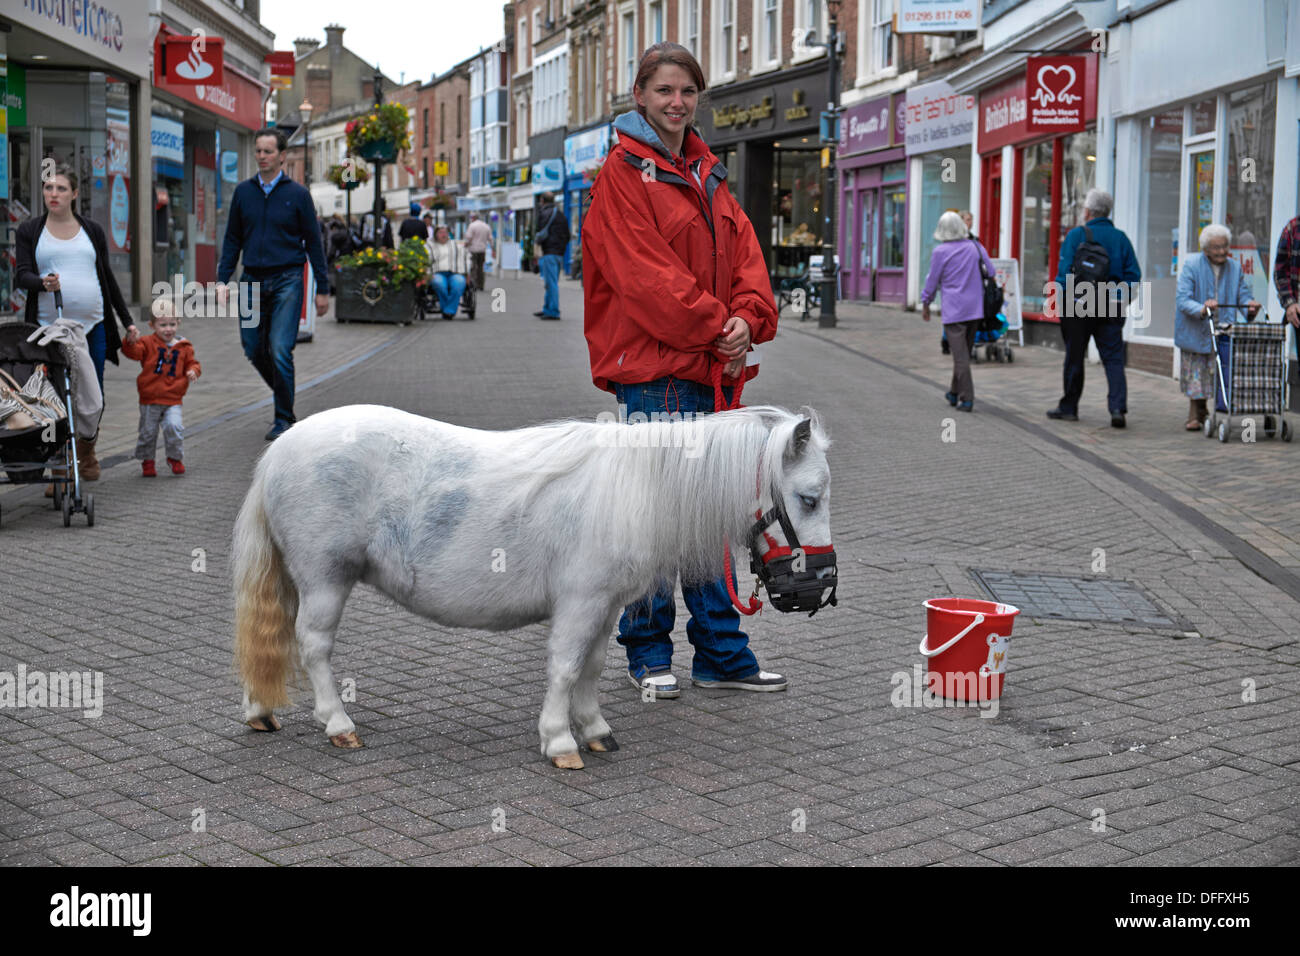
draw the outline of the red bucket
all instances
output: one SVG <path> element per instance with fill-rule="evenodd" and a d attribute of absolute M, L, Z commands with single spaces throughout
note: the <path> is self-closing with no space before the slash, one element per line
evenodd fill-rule
<path fill-rule="evenodd" d="M 927 612 L 927 633 L 920 643 L 919 652 L 928 659 L 928 673 L 938 675 L 926 684 L 946 699 L 964 702 L 993 700 L 1001 696 L 1013 623 L 1019 609 L 1010 605 L 974 599 L 938 598 L 923 602 Z"/>

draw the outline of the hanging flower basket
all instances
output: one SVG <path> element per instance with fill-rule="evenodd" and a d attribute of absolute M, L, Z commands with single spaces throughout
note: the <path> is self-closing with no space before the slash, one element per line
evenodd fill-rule
<path fill-rule="evenodd" d="M 365 114 L 349 122 L 344 129 L 349 153 L 370 161 L 394 162 L 400 153 L 410 149 L 411 145 L 408 129 L 410 119 L 408 109 L 400 103 L 387 103 L 373 107 Z"/>
<path fill-rule="evenodd" d="M 347 191 L 354 190 L 370 180 L 371 176 L 369 169 L 366 165 L 349 160 L 344 163 L 331 166 L 325 177 L 338 188 Z"/>
<path fill-rule="evenodd" d="M 377 162 L 392 163 L 397 157 L 397 144 L 390 140 L 377 140 L 356 148 L 355 153 L 363 159 L 370 162 Z"/>

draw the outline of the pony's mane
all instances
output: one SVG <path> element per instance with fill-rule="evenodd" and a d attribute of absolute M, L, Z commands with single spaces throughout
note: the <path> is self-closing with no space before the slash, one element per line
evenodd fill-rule
<path fill-rule="evenodd" d="M 512 454 L 501 467 L 514 491 L 510 504 L 519 513 L 544 501 L 544 506 L 573 508 L 585 533 L 627 536 L 641 553 L 650 548 L 666 568 L 677 567 L 687 580 L 714 580 L 721 572 L 723 539 L 739 554 L 760 495 L 766 500 L 772 487 L 780 485 L 784 476 L 784 453 L 804 416 L 814 420 L 810 445 L 823 453 L 830 443 L 813 411 L 798 414 L 773 406 L 756 406 L 679 422 L 615 423 L 560 421 L 507 433 Z"/>

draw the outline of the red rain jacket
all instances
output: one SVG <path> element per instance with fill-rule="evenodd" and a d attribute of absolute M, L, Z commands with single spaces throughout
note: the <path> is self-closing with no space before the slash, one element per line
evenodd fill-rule
<path fill-rule="evenodd" d="M 766 263 L 751 223 L 725 184 L 725 169 L 693 130 L 683 141 L 685 168 L 675 165 L 648 123 L 636 112 L 625 114 L 614 124 L 620 139 L 608 156 L 593 187 L 590 209 L 582 224 L 585 324 L 594 385 L 613 392 L 612 383 L 638 384 L 669 375 L 710 385 L 711 362 L 721 362 L 712 345 L 731 315 L 747 320 L 754 345 L 775 338 L 777 313 Z M 745 368 L 746 381 L 758 373 L 755 365 Z M 701 186 L 688 170 L 698 168 Z"/>

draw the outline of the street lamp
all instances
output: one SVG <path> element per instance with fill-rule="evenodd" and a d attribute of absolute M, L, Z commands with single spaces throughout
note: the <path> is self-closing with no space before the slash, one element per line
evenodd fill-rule
<path fill-rule="evenodd" d="M 305 185 L 309 187 L 311 182 L 311 160 L 309 144 L 309 124 L 314 107 L 305 98 L 300 105 L 299 110 L 304 128 L 304 175 Z"/>

